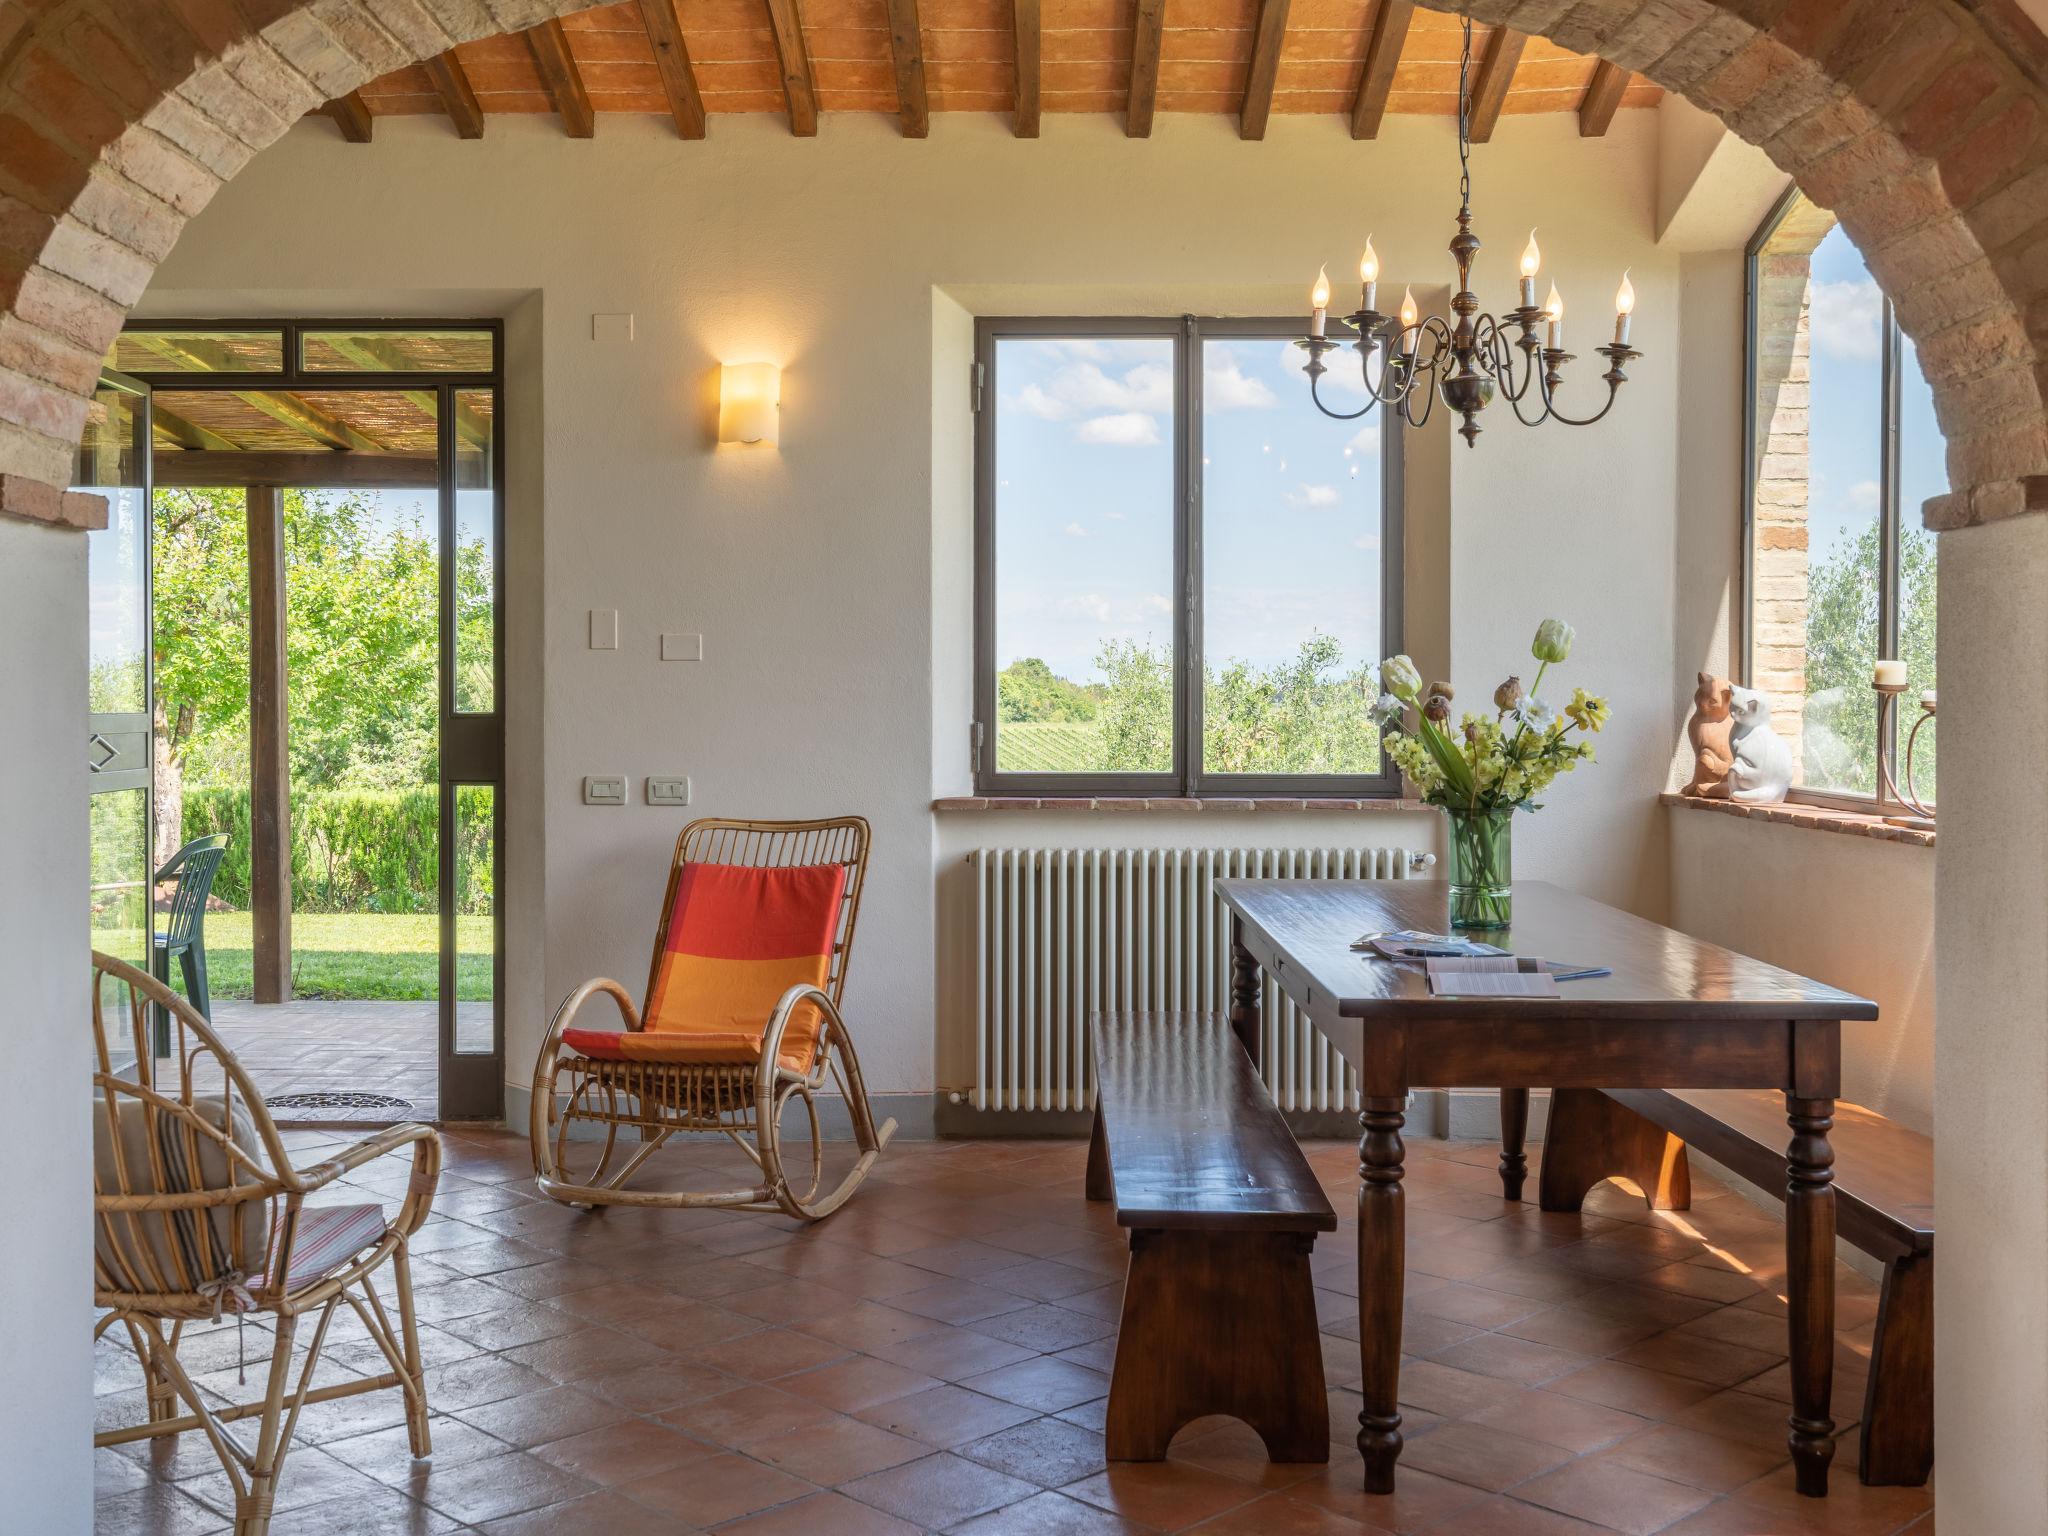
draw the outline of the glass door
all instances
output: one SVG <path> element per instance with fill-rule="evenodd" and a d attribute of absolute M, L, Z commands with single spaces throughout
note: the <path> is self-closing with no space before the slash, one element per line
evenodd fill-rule
<path fill-rule="evenodd" d="M 88 535 L 89 601 L 89 723 L 84 743 L 90 836 L 90 923 L 93 948 L 148 970 L 151 950 L 153 849 L 153 752 L 150 617 L 150 394 L 145 384 L 109 370 L 94 394 L 82 437 L 75 488 L 107 498 L 108 524 Z"/>

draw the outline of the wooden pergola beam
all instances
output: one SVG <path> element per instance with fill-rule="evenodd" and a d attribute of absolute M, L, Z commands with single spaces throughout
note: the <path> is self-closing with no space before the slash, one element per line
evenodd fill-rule
<path fill-rule="evenodd" d="M 154 483 L 161 488 L 280 487 L 311 489 L 435 489 L 440 482 L 437 458 L 358 452 L 283 452 L 229 448 L 158 452 L 153 458 Z"/>
<path fill-rule="evenodd" d="M 151 424 L 180 449 L 189 451 L 212 450 L 236 450 L 240 446 L 218 432 L 195 423 L 152 399 Z"/>
<path fill-rule="evenodd" d="M 333 450 L 383 451 L 386 446 L 295 394 L 279 389 L 234 390 L 235 397 L 255 410 Z M 167 359 L 205 373 L 236 372 L 232 362 L 216 345 L 191 339 L 172 338 L 146 331 L 131 332 L 144 347 Z"/>
<path fill-rule="evenodd" d="M 929 132 L 929 110 L 918 0 L 887 0 L 892 58 L 902 132 L 907 138 L 926 138 Z"/>
<path fill-rule="evenodd" d="M 815 136 L 817 132 L 817 102 L 811 67 L 796 0 L 765 0 L 777 50 L 788 109 L 791 132 L 796 136 Z"/>
<path fill-rule="evenodd" d="M 1240 114 L 1240 137 L 1246 140 L 1263 139 L 1272 106 L 1291 0 L 1262 0 L 1256 31 L 1246 91 Z"/>
<path fill-rule="evenodd" d="M 568 136 L 581 139 L 593 139 L 595 115 L 578 66 L 569 48 L 565 29 L 558 18 L 550 17 L 524 33 L 539 73 Z"/>
<path fill-rule="evenodd" d="M 679 137 L 701 141 L 706 135 L 706 114 L 674 0 L 639 0 L 640 14 L 651 43 L 662 82 Z"/>
<path fill-rule="evenodd" d="M 372 142 L 374 116 L 359 92 L 350 92 L 326 102 L 323 109 L 337 127 L 343 138 L 350 143 L 367 144 Z"/>
<path fill-rule="evenodd" d="M 1127 104 L 1126 132 L 1128 137 L 1149 138 L 1155 113 L 1162 43 L 1165 0 L 1137 0 L 1134 28 L 1131 76 Z"/>
<path fill-rule="evenodd" d="M 1599 137 L 1606 133 L 1620 104 L 1630 79 L 1630 71 L 1601 58 L 1596 64 L 1578 108 L 1580 137 Z"/>
<path fill-rule="evenodd" d="M 1040 0 L 1013 0 L 1015 33 L 1016 80 L 1014 133 L 1018 138 L 1036 138 L 1040 135 L 1042 32 Z"/>
<path fill-rule="evenodd" d="M 325 336 L 325 342 L 343 357 L 370 372 L 401 373 L 409 371 L 404 358 L 388 342 L 376 337 L 335 332 Z M 492 438 L 491 423 L 461 399 L 459 392 L 455 404 L 455 419 L 458 438 L 474 447 L 487 448 Z M 399 390 L 408 402 L 431 420 L 438 422 L 439 413 L 438 398 L 433 390 Z"/>
<path fill-rule="evenodd" d="M 1351 136 L 1356 140 L 1375 139 L 1384 117 L 1387 101 L 1415 11 L 1413 0 L 1380 0 L 1369 37 L 1363 71 L 1351 112 Z"/>
<path fill-rule="evenodd" d="M 424 67 L 459 137 L 466 139 L 480 139 L 484 132 L 484 113 L 457 53 L 451 50 L 424 61 Z"/>
<path fill-rule="evenodd" d="M 1498 25 L 1488 37 L 1472 92 L 1469 128 L 1471 143 L 1488 143 L 1500 116 L 1512 80 L 1528 41 L 1527 35 Z"/>
<path fill-rule="evenodd" d="M 249 702 L 251 794 L 251 912 L 254 1000 L 259 1003 L 282 1003 L 291 997 L 291 885 L 284 550 L 280 493 L 274 486 L 250 486 L 245 492 L 249 585 Z"/>

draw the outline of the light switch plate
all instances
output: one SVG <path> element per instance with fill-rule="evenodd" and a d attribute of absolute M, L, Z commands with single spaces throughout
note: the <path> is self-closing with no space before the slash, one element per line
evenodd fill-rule
<path fill-rule="evenodd" d="M 685 806 L 690 803 L 691 791 L 690 779 L 686 776 L 649 776 L 646 781 L 645 790 L 647 804 L 659 806 Z"/>
<path fill-rule="evenodd" d="M 618 646 L 618 615 L 616 610 L 591 610 L 589 614 L 589 647 L 594 650 L 616 650 Z"/>
<path fill-rule="evenodd" d="M 631 313 L 593 313 L 592 318 L 592 340 L 601 343 L 633 342 L 635 334 L 635 316 Z"/>
<path fill-rule="evenodd" d="M 586 776 L 583 781 L 583 800 L 586 805 L 621 806 L 626 803 L 626 779 L 622 776 Z"/>
<path fill-rule="evenodd" d="M 703 661 L 703 637 L 701 633 L 665 633 L 661 635 L 660 648 L 661 659 L 680 661 Z"/>

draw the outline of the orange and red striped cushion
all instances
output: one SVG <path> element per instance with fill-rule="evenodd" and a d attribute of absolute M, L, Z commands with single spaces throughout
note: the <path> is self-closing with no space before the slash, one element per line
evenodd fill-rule
<path fill-rule="evenodd" d="M 768 869 L 697 863 L 683 866 L 640 1032 L 564 1031 L 564 1043 L 586 1055 L 607 1059 L 716 1063 L 757 1061 L 769 1018 L 785 990 L 796 984 L 822 986 L 827 978 L 846 880 L 846 867 L 837 864 Z M 820 1025 L 818 1009 L 808 1006 L 796 1010 L 784 1035 L 778 1062 L 791 1070 L 807 1071 L 814 1057 Z"/>

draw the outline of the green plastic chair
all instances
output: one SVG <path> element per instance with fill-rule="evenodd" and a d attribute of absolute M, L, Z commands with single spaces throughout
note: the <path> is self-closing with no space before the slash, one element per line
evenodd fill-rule
<path fill-rule="evenodd" d="M 177 883 L 171 899 L 165 931 L 152 933 L 151 974 L 168 986 L 172 959 L 176 957 L 182 971 L 187 997 L 204 1019 L 211 1022 L 204 930 L 206 903 L 230 838 L 226 833 L 203 836 L 186 843 L 156 872 L 152 888 L 175 877 Z M 156 1057 L 167 1056 L 170 1049 L 170 1023 L 168 1011 L 159 1006 L 153 1008 Z"/>

